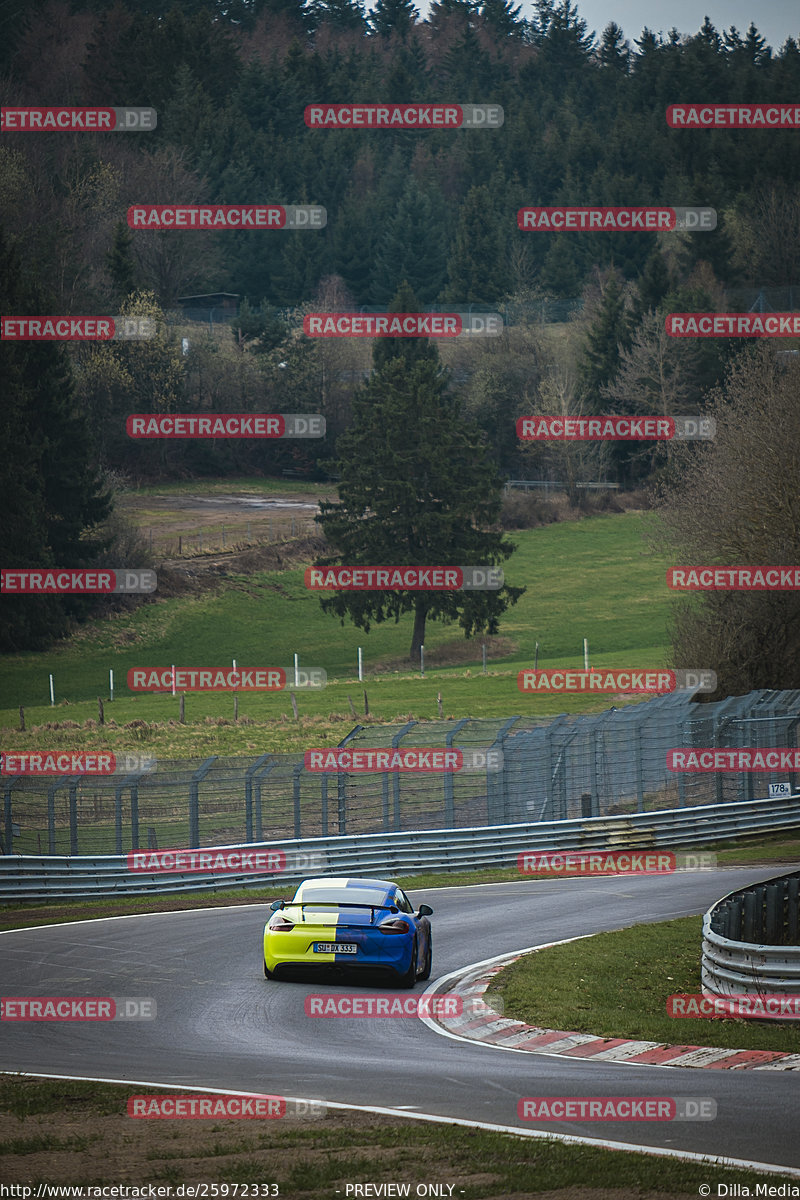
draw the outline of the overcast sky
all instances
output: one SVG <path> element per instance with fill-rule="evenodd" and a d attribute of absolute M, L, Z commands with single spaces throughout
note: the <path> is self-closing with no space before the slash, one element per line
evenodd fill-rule
<path fill-rule="evenodd" d="M 599 35 L 612 19 L 620 26 L 631 45 L 645 27 L 665 34 L 674 26 L 683 34 L 696 34 L 706 13 L 719 31 L 727 31 L 732 24 L 744 35 L 752 21 L 777 53 L 789 35 L 800 41 L 800 11 L 797 0 L 686 0 L 578 0 L 578 13 L 587 23 L 588 30 Z M 523 7 L 520 16 L 530 18 L 534 12 L 531 0 L 514 0 Z M 429 0 L 415 0 L 423 20 L 429 10 Z M 367 0 L 367 9 L 374 7 L 374 0 Z"/>
<path fill-rule="evenodd" d="M 743 35 L 752 21 L 776 52 L 789 36 L 800 39 L 800 8 L 797 0 L 701 0 L 701 4 L 694 0 L 578 0 L 578 11 L 590 30 L 595 30 L 598 35 L 612 19 L 621 27 L 630 43 L 639 36 L 643 27 L 666 33 L 674 26 L 682 33 L 696 34 L 706 14 L 718 30 L 727 30 L 733 24 Z M 530 16 L 533 10 L 529 3 L 524 3 L 521 15 Z"/>

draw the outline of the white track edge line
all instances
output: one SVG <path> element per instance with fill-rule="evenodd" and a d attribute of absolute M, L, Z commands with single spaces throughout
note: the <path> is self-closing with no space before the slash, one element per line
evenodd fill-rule
<path fill-rule="evenodd" d="M 800 1178 L 800 1169 L 784 1165 L 710 1155 L 664 1147 L 655 1147 L 577 1135 L 561 1134 L 545 1130 L 527 1129 L 434 1114 L 419 1113 L 379 1106 L 363 1105 L 323 1100 L 326 1107 L 438 1123 L 483 1129 L 490 1132 L 504 1133 L 541 1140 L 551 1140 L 566 1144 L 579 1144 L 596 1148 L 634 1152 L 695 1162 L 711 1167 L 725 1166 L 735 1169 L 749 1169 Z M 0 1073 L 31 1078 L 55 1079 L 150 1087 L 165 1087 L 173 1091 L 183 1091 L 260 1098 L 265 1094 L 192 1085 L 166 1084 L 159 1081 L 149 1081 L 4 1071 L 0 1069 Z M 289 1102 L 320 1103 L 319 1098 L 281 1097 Z"/>

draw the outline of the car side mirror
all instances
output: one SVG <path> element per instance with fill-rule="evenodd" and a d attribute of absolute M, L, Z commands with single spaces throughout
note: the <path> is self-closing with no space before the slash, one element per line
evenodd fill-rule
<path fill-rule="evenodd" d="M 283 908 L 285 903 L 283 899 L 272 902 L 269 906 L 270 910 L 274 912 L 279 910 Z"/>
<path fill-rule="evenodd" d="M 419 906 L 418 915 L 421 916 L 426 916 L 431 915 L 433 911 L 432 907 L 426 904 L 422 904 Z"/>

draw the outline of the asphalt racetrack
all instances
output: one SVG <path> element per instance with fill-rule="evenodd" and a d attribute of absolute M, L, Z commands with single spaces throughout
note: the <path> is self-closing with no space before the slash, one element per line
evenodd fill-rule
<path fill-rule="evenodd" d="M 3 996 L 105 996 L 154 997 L 158 1019 L 138 1022 L 0 1022 L 0 1070 L 281 1095 L 453 1118 L 500 1127 L 523 1128 L 800 1168 L 799 1074 L 785 1071 L 666 1068 L 563 1059 L 453 1040 L 430 1029 L 418 1018 L 313 1018 L 304 1014 L 304 997 L 311 992 L 396 992 L 394 983 L 323 977 L 308 981 L 267 981 L 262 974 L 262 928 L 269 911 L 263 904 L 107 919 L 2 933 Z M 432 980 L 492 956 L 579 935 L 698 913 L 732 889 L 773 875 L 776 869 L 751 867 L 674 875 L 518 882 L 411 892 L 413 903 L 431 903 L 434 950 Z M 516 1113 L 521 1096 L 712 1096 L 718 1104 L 716 1120 L 694 1122 L 520 1122 Z M 709 1021 L 708 1045 L 714 1045 L 714 1023 Z M 682 1041 L 679 1020 L 673 1041 Z M 417 983 L 417 995 L 430 985 Z"/>

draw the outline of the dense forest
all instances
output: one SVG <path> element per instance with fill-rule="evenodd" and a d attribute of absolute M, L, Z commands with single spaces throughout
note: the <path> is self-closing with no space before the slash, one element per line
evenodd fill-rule
<path fill-rule="evenodd" d="M 489 458 L 505 476 L 613 481 L 628 489 L 658 482 L 671 457 L 662 444 L 520 445 L 514 421 L 526 413 L 698 413 L 744 347 L 742 341 L 669 339 L 662 328 L 665 312 L 797 306 L 800 248 L 800 163 L 794 130 L 675 130 L 666 125 L 665 108 L 678 101 L 784 101 L 800 94 L 800 49 L 793 37 L 771 49 L 756 28 L 718 30 L 706 19 L 696 34 L 589 29 L 571 0 L 536 0 L 530 20 L 509 0 L 440 0 L 423 20 L 411 0 L 379 0 L 369 12 L 358 0 L 197 0 L 168 5 L 45 0 L 7 17 L 0 45 L 0 99 L 3 105 L 150 106 L 159 114 L 154 132 L 4 134 L 0 150 L 2 313 L 135 314 L 156 317 L 159 334 L 148 342 L 5 345 L 0 366 L 3 394 L 3 493 L 9 499 L 3 549 L 7 565 L 86 565 L 102 554 L 135 564 L 130 536 L 113 525 L 113 493 L 121 482 L 245 472 L 331 477 L 337 438 L 348 430 L 372 371 L 369 344 L 306 338 L 298 331 L 303 311 L 389 307 L 404 282 L 420 308 L 461 311 L 482 306 L 505 315 L 503 336 L 441 349 L 450 391 L 481 434 Z M 135 441 L 125 434 L 125 417 L 134 412 L 193 412 L 202 409 L 224 412 L 322 412 L 329 430 L 323 441 Z M 303 119 L 308 103 L 471 101 L 503 106 L 502 128 L 446 131 L 310 129 Z M 131 230 L 126 219 L 130 205 L 198 203 L 322 204 L 328 219 L 324 230 L 245 232 Z M 714 232 L 529 232 L 516 227 L 520 206 L 562 204 L 711 206 L 719 217 Z M 234 320 L 215 331 L 186 321 L 186 298 L 220 293 L 236 299 Z M 11 618 L 17 647 L 59 630 L 45 599 Z"/>
<path fill-rule="evenodd" d="M 666 125 L 665 108 L 676 101 L 787 100 L 800 93 L 800 50 L 793 38 L 774 51 L 757 32 L 719 31 L 707 20 L 695 35 L 639 33 L 630 43 L 614 23 L 594 38 L 570 1 L 536 0 L 533 19 L 523 21 L 509 0 L 442 0 L 422 22 L 411 0 L 381 0 L 367 17 L 357 0 L 276 0 L 247 4 L 105 4 L 50 2 L 30 5 L 3 37 L 3 104 L 150 105 L 158 111 L 158 128 L 146 134 L 33 136 L 7 132 L 1 149 L 3 210 L 29 268 L 48 284 L 60 310 L 100 312 L 136 286 L 152 291 L 165 308 L 189 293 L 229 292 L 282 307 L 307 302 L 326 277 L 339 276 L 356 305 L 384 306 L 405 277 L 425 305 L 494 303 L 536 289 L 557 297 L 577 297 L 594 267 L 614 266 L 626 281 L 639 278 L 659 244 L 657 234 L 534 234 L 516 229 L 516 212 L 523 204 L 708 204 L 721 215 L 717 231 L 674 240 L 676 264 L 685 275 L 703 260 L 723 285 L 783 286 L 797 282 L 797 247 L 784 236 L 798 219 L 788 199 L 800 179 L 795 131 L 675 131 Z M 318 203 L 328 210 L 327 228 L 307 233 L 128 232 L 124 217 L 130 204 L 200 202 Z M 308 129 L 302 115 L 307 103 L 411 100 L 494 102 L 505 109 L 502 129 L 428 132 Z M 41 73 L 43 55 L 53 68 Z"/>

